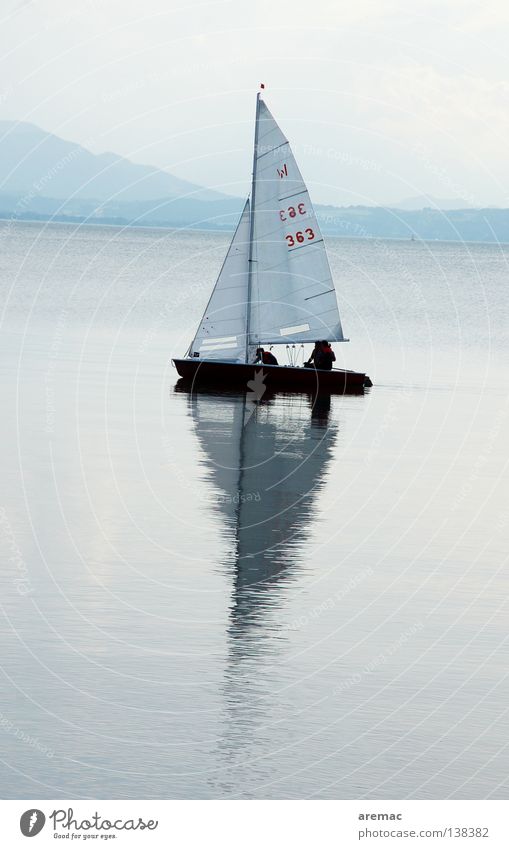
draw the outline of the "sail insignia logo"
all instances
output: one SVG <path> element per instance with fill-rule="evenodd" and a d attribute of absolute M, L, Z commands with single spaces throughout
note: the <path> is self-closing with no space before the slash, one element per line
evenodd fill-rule
<path fill-rule="evenodd" d="M 44 826 L 46 818 L 43 812 L 38 809 L 29 809 L 23 813 L 20 819 L 20 830 L 25 837 L 33 837 L 40 833 Z"/>

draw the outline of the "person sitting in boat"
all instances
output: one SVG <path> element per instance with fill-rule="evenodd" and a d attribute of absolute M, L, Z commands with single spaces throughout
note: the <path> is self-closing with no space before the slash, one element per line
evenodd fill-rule
<path fill-rule="evenodd" d="M 324 339 L 321 344 L 321 348 L 319 360 L 320 364 L 315 367 L 325 370 L 331 370 L 333 366 L 333 363 L 336 359 L 335 355 L 328 341 Z"/>
<path fill-rule="evenodd" d="M 320 359 L 322 342 L 318 340 L 314 342 L 314 348 L 308 360 L 302 364 L 305 367 L 314 367 L 318 368 L 317 362 L 317 358 Z"/>
<path fill-rule="evenodd" d="M 278 362 L 276 358 L 270 351 L 266 351 L 262 348 L 257 348 L 256 355 L 255 364 L 260 363 L 274 365 L 278 365 Z"/>

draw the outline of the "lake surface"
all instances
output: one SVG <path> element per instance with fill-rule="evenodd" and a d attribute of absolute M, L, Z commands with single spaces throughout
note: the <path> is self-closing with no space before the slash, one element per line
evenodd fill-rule
<path fill-rule="evenodd" d="M 182 392 L 169 358 L 185 353 L 227 248 L 227 234 L 0 223 L 2 329 L 0 366 L 2 374 L 0 541 L 2 557 L 0 735 L 0 795 L 5 798 L 507 798 L 509 731 L 508 572 L 509 246 L 327 239 L 345 332 L 352 342 L 335 346 L 339 364 L 369 373 L 375 386 L 362 397 L 334 397 L 313 409 L 308 396 L 275 395 L 254 403 L 248 395 Z"/>

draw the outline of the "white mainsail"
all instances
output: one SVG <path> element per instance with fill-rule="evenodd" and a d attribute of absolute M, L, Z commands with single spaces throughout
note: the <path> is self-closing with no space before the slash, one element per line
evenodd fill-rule
<path fill-rule="evenodd" d="M 255 194 L 252 254 L 253 266 L 251 296 L 250 344 L 269 343 L 307 342 L 324 338 L 334 341 L 344 341 L 334 285 L 322 236 L 308 192 L 288 142 L 266 105 L 259 97 L 257 107 L 257 128 L 253 188 Z"/>
<path fill-rule="evenodd" d="M 189 352 L 191 357 L 198 354 L 202 359 L 238 362 L 245 362 L 246 333 L 248 301 L 247 293 L 248 283 L 248 268 L 250 221 L 250 203 L 248 198 L 245 204 L 243 211 L 215 286 L 206 308 Z"/>
<path fill-rule="evenodd" d="M 334 285 L 323 240 L 309 195 L 288 142 L 265 104 L 258 94 L 255 128 L 255 143 L 251 200 L 247 200 L 218 279 L 189 351 L 190 357 L 233 362 L 246 362 L 259 344 L 303 343 L 325 338 L 331 341 L 344 341 Z"/>

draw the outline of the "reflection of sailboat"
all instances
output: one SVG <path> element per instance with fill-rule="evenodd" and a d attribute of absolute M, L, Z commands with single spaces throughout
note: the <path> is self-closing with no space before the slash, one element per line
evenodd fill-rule
<path fill-rule="evenodd" d="M 223 386 L 245 385 L 259 373 L 268 387 L 295 391 L 362 392 L 366 379 L 365 374 L 343 369 L 301 368 L 265 363 L 257 368 L 253 366 L 255 351 L 262 345 L 301 345 L 319 340 L 344 341 L 336 294 L 323 239 L 309 195 L 288 141 L 258 93 L 256 109 L 252 188 L 207 307 L 185 358 L 173 360 L 179 374 L 186 380 Z"/>
<path fill-rule="evenodd" d="M 261 402 L 249 401 L 249 395 L 215 395 L 202 392 L 189 395 L 189 405 L 198 439 L 203 452 L 215 509 L 222 521 L 222 534 L 230 543 L 226 564 L 232 582 L 223 688 L 222 730 L 217 742 L 217 757 L 221 767 L 211 779 L 211 795 L 238 798 L 238 786 L 246 786 L 252 781 L 270 780 L 269 764 L 272 738 L 267 730 L 288 717 L 293 709 L 290 695 L 274 687 L 270 671 L 284 645 L 288 616 L 282 609 L 297 577 L 297 568 L 319 508 L 320 497 L 338 433 L 338 424 L 329 421 L 330 395 L 313 399 L 306 396 L 288 395 L 269 398 L 265 394 Z"/>
<path fill-rule="evenodd" d="M 234 590 L 230 625 L 235 632 L 262 623 L 264 615 L 277 604 L 277 587 L 290 580 L 298 554 L 311 526 L 326 468 L 337 434 L 337 425 L 328 423 L 329 397 L 317 399 L 310 412 L 309 399 L 303 396 L 286 396 L 285 403 L 274 404 L 271 400 L 262 404 L 249 400 L 249 395 L 221 395 L 219 404 L 217 395 L 197 393 L 190 395 L 190 404 L 197 435 L 204 450 L 214 492 L 214 503 L 226 522 L 225 531 L 234 549 Z"/>

